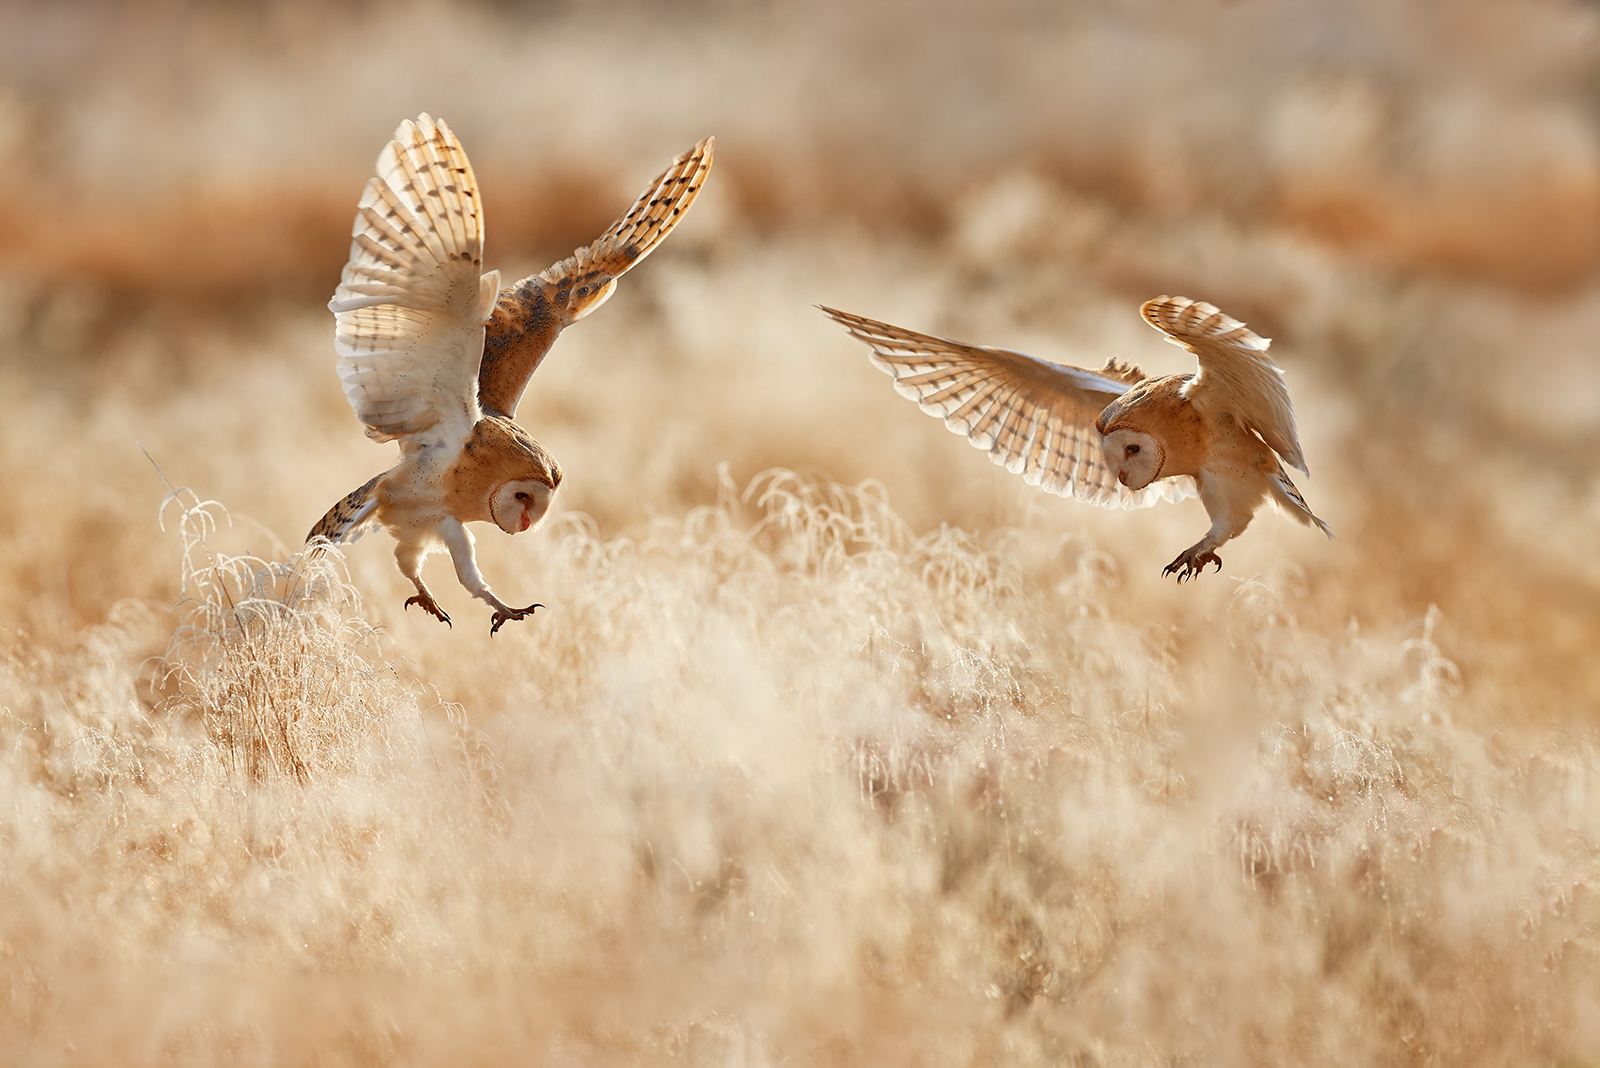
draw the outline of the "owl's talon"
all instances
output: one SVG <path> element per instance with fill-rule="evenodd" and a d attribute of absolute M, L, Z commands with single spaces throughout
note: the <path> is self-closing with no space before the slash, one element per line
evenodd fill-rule
<path fill-rule="evenodd" d="M 426 611 L 453 629 L 450 617 L 440 608 L 432 596 L 419 593 L 407 599 L 404 604 L 404 609 L 408 609 L 413 604 L 418 604 Z"/>
<path fill-rule="evenodd" d="M 534 613 L 535 609 L 546 606 L 536 603 L 522 609 L 513 609 L 497 610 L 492 617 L 491 638 L 505 621 L 519 621 Z"/>
<path fill-rule="evenodd" d="M 1164 568 L 1162 574 L 1166 576 L 1176 574 L 1178 583 L 1199 577 L 1207 563 L 1214 563 L 1218 572 L 1222 570 L 1222 562 L 1215 552 L 1196 553 L 1193 549 L 1186 551 Z"/>

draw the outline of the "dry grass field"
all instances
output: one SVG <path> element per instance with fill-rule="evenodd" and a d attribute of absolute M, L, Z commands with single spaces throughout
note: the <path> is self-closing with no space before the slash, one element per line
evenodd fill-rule
<path fill-rule="evenodd" d="M 18 1065 L 1576 1065 L 1600 1062 L 1600 13 L 1576 0 L 879 1 L 220 3 L 0 4 L 0 1061 Z M 552 519 L 528 536 L 479 535 L 483 571 L 509 601 L 549 606 L 497 634 L 437 560 L 428 573 L 455 627 L 409 612 L 386 534 L 307 560 L 298 542 L 327 506 L 392 461 L 362 436 L 336 381 L 329 313 L 357 195 L 394 124 L 425 109 L 454 125 L 484 186 L 489 262 L 515 278 L 591 239 L 672 155 L 714 132 L 718 163 L 687 222 L 551 353 L 519 415 L 566 468 Z M 1165 374 L 1187 366 L 1136 314 L 1159 292 L 1210 300 L 1276 340 L 1313 474 L 1299 483 L 1336 542 L 1265 510 L 1205 578 L 1179 588 L 1158 571 L 1207 527 L 1199 502 L 1109 513 L 1033 491 L 904 401 L 817 304 L 1092 367 L 1114 354 Z"/>

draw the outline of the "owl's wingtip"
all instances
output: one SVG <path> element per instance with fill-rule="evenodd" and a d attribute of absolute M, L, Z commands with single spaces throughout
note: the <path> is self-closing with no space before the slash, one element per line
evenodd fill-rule
<path fill-rule="evenodd" d="M 708 135 L 695 143 L 691 149 L 685 152 L 673 162 L 680 163 L 693 159 L 697 159 L 701 161 L 704 167 L 709 168 L 714 160 L 715 146 L 715 135 Z"/>

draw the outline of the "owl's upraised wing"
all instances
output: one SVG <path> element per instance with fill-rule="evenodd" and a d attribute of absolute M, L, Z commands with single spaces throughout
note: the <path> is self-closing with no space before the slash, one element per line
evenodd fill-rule
<path fill-rule="evenodd" d="M 489 322 L 480 372 L 479 398 L 483 408 L 512 417 L 530 377 L 553 344 L 560 331 L 598 308 L 612 293 L 620 276 L 648 255 L 670 233 L 697 198 L 714 160 L 714 138 L 708 137 L 677 158 L 596 241 L 553 266 L 520 281 L 500 293 Z"/>
<path fill-rule="evenodd" d="M 1163 479 L 1135 492 L 1121 485 L 1104 460 L 1096 419 L 1105 406 L 1145 377 L 1137 368 L 1112 362 L 1097 371 L 1061 365 L 1013 351 L 969 345 L 915 332 L 822 306 L 822 310 L 871 347 L 873 364 L 893 377 L 896 390 L 988 454 L 991 460 L 1049 492 L 1108 507 L 1134 508 L 1194 495 L 1193 479 Z"/>
<path fill-rule="evenodd" d="M 1182 297 L 1161 296 L 1145 303 L 1140 311 L 1148 323 L 1197 357 L 1200 369 L 1184 393 L 1199 411 L 1230 410 L 1246 428 L 1256 433 L 1289 465 L 1308 474 L 1297 433 L 1290 397 L 1280 369 L 1267 353 L 1270 342 L 1212 305 Z"/>
<path fill-rule="evenodd" d="M 499 285 L 499 272 L 482 273 L 482 207 L 472 169 L 451 128 L 425 114 L 401 123 L 392 141 L 384 148 L 359 203 L 347 266 L 329 307 L 336 315 L 337 369 L 352 409 L 376 441 L 403 439 L 406 446 L 466 437 L 477 419 L 476 377 L 483 346 L 484 326 Z"/>

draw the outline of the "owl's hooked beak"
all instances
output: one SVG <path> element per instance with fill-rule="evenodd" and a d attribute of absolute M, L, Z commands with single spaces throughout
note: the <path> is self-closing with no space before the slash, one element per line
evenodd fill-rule
<path fill-rule="evenodd" d="M 1117 476 L 1120 484 L 1122 484 L 1125 488 L 1127 485 L 1127 476 L 1125 471 L 1119 471 Z"/>

